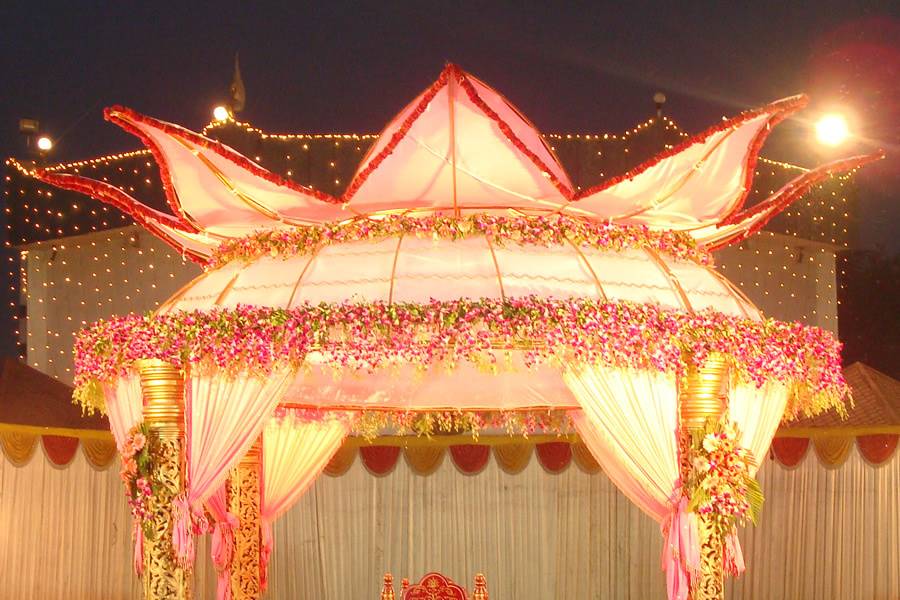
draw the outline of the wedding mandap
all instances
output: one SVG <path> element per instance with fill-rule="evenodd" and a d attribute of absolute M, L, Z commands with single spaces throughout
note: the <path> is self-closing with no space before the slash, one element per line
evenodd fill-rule
<path fill-rule="evenodd" d="M 86 410 L 105 412 L 122 461 L 122 475 L 133 520 L 134 563 L 147 599 L 191 597 L 197 543 L 207 534 L 221 598 L 259 598 L 265 591 L 273 547 L 272 524 L 295 505 L 350 437 L 407 436 L 426 446 L 459 435 L 567 440 L 577 434 L 586 452 L 628 500 L 659 524 L 668 598 L 724 598 L 725 580 L 746 570 L 737 528 L 758 520 L 764 493 L 755 476 L 781 423 L 830 411 L 843 415 L 849 388 L 841 369 L 840 344 L 828 331 L 766 318 L 738 288 L 713 268 L 714 251 L 748 238 L 826 176 L 858 168 L 882 155 L 855 156 L 806 171 L 760 202 L 745 207 L 760 149 L 773 127 L 806 104 L 805 96 L 787 98 L 723 121 L 623 174 L 577 190 L 551 148 L 530 122 L 496 90 L 452 64 L 390 121 L 369 150 L 342 195 L 334 196 L 283 178 L 214 139 L 116 105 L 105 117 L 142 140 L 158 164 L 171 214 L 150 208 L 108 182 L 47 170 L 36 175 L 54 186 L 87 194 L 122 211 L 204 270 L 152 314 L 119 316 L 91 324 L 76 339 L 74 399 Z"/>

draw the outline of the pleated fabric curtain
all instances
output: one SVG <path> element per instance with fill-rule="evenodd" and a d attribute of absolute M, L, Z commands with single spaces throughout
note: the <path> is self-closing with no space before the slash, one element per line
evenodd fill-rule
<path fill-rule="evenodd" d="M 697 561 L 696 527 L 678 490 L 680 486 L 677 440 L 678 418 L 678 388 L 675 376 L 656 372 L 613 369 L 599 366 L 579 365 L 567 369 L 564 378 L 583 410 L 575 415 L 574 423 L 582 439 L 609 477 L 622 493 L 661 525 L 665 537 L 663 559 L 670 599 L 686 598 L 688 591 L 687 569 Z M 782 417 L 788 396 L 786 386 L 770 383 L 760 388 L 742 383 L 729 390 L 728 417 L 736 423 L 741 432 L 742 444 L 752 451 L 760 465 Z"/>
<path fill-rule="evenodd" d="M 377 597 L 384 572 L 417 579 L 430 570 L 439 570 L 468 585 L 476 572 L 486 573 L 492 598 L 524 600 L 563 600 L 594 598 L 663 598 L 665 586 L 658 565 L 660 542 L 658 525 L 624 497 L 602 472 L 591 475 L 574 465 L 559 474 L 551 474 L 535 459 L 513 476 L 494 459 L 478 475 L 463 475 L 448 458 L 429 476 L 418 475 L 403 462 L 383 478 L 372 476 L 358 459 L 339 477 L 323 476 L 273 526 L 275 541 L 266 600 L 335 600 Z M 768 496 L 760 524 L 742 533 L 748 572 L 727 585 L 726 599 L 770 599 L 817 600 L 832 598 L 890 600 L 900 597 L 900 451 L 882 465 L 872 466 L 855 446 L 839 469 L 823 466 L 812 449 L 791 469 L 767 458 L 757 476 Z M 79 452 L 65 469 L 55 465 L 38 449 L 23 467 L 0 457 L 0 597 L 21 600 L 136 600 L 142 597 L 140 582 L 132 573 L 130 517 L 117 468 L 97 469 Z M 208 558 L 195 562 L 195 599 L 215 598 L 216 572 Z M 199 541 L 206 557 L 208 537 Z"/>
<path fill-rule="evenodd" d="M 104 385 L 104 394 L 107 414 L 113 436 L 116 442 L 117 447 L 121 447 L 130 429 L 142 421 L 143 409 L 143 401 L 139 375 L 133 371 L 113 383 Z"/>
<path fill-rule="evenodd" d="M 601 367 L 583 366 L 567 370 L 564 378 L 583 410 L 574 414 L 574 422 L 579 435 L 610 479 L 625 496 L 656 521 L 661 522 L 672 510 L 671 498 L 679 479 L 677 435 L 678 422 L 677 383 L 674 376 L 654 372 L 610 369 Z"/>
<path fill-rule="evenodd" d="M 261 565 L 262 590 L 266 590 L 268 579 L 268 565 L 273 547 L 271 524 L 298 501 L 320 475 L 331 459 L 340 448 L 350 431 L 351 423 L 350 415 L 315 421 L 309 421 L 296 417 L 293 411 L 288 410 L 269 420 L 263 431 L 261 505 L 260 509 L 262 524 Z"/>
<path fill-rule="evenodd" d="M 295 369 L 283 368 L 263 377 L 246 374 L 225 374 L 216 371 L 193 373 L 188 376 L 186 407 L 187 435 L 187 493 L 184 501 L 187 506 L 175 509 L 181 514 L 176 524 L 175 539 L 176 551 L 180 560 L 193 562 L 193 539 L 187 519 L 187 511 L 202 513 L 205 502 L 224 485 L 230 471 L 246 453 L 261 433 L 265 424 L 285 394 L 295 375 Z"/>

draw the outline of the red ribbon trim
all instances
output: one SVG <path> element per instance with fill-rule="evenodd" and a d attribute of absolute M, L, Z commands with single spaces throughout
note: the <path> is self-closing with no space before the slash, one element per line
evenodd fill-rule
<path fill-rule="evenodd" d="M 187 228 L 194 233 L 199 231 L 190 221 L 189 217 L 182 207 L 173 183 L 168 163 L 164 153 L 155 140 L 134 124 L 139 123 L 155 128 L 172 137 L 180 137 L 185 140 L 217 154 L 258 177 L 278 186 L 331 203 L 342 203 L 340 200 L 324 192 L 307 187 L 285 178 L 261 167 L 226 145 L 185 128 L 144 115 L 124 106 L 114 105 L 104 110 L 104 118 L 139 138 L 144 145 L 150 150 L 159 166 L 164 189 L 169 206 L 184 222 L 181 228 Z"/>
<path fill-rule="evenodd" d="M 659 154 L 625 173 L 607 180 L 579 193 L 574 197 L 576 201 L 609 188 L 621 182 L 632 179 L 663 160 L 676 155 L 693 145 L 704 141 L 712 135 L 740 125 L 763 114 L 773 113 L 767 123 L 757 134 L 749 148 L 744 167 L 744 190 L 732 207 L 729 208 L 723 218 L 727 218 L 742 207 L 751 190 L 755 166 L 760 149 L 774 126 L 789 115 L 807 104 L 808 98 L 803 94 L 771 103 L 742 113 L 737 116 L 717 124 L 701 133 L 688 138 L 681 143 L 666 151 Z"/>
<path fill-rule="evenodd" d="M 49 172 L 45 170 L 39 170 L 34 174 L 38 179 L 59 188 L 81 193 L 114 207 L 130 216 L 140 225 L 181 254 L 200 264 L 207 262 L 207 257 L 186 248 L 160 228 L 153 222 L 159 222 L 180 231 L 188 233 L 193 231 L 186 231 L 182 222 L 171 215 L 154 211 L 122 190 L 107 183 L 78 175 Z"/>

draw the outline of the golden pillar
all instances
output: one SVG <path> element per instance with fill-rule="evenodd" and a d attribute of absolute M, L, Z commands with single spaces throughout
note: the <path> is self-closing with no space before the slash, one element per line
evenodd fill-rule
<path fill-rule="evenodd" d="M 180 370 L 168 363 L 154 358 L 137 362 L 142 391 L 144 422 L 156 439 L 155 468 L 153 478 L 154 493 L 149 503 L 151 534 L 146 536 L 144 542 L 144 573 L 143 578 L 144 596 L 146 600 L 176 599 L 182 600 L 190 597 L 190 572 L 180 567 L 175 557 L 173 546 L 173 501 L 183 490 L 182 449 L 184 426 L 184 380 Z"/>
<path fill-rule="evenodd" d="M 231 580 L 231 600 L 255 600 L 261 597 L 260 566 L 261 528 L 260 511 L 260 480 L 261 476 L 260 461 L 261 445 L 258 439 L 230 474 L 228 488 L 228 510 L 239 518 L 239 525 L 234 531 L 234 549 L 232 557 Z"/>
<path fill-rule="evenodd" d="M 699 442 L 699 436 L 709 419 L 717 420 L 723 415 L 727 401 L 728 367 L 727 357 L 720 353 L 710 353 L 704 364 L 690 369 L 682 384 L 680 396 L 682 479 L 688 482 L 690 470 L 694 468 L 689 460 L 692 446 Z M 700 572 L 698 580 L 692 582 L 692 600 L 719 600 L 724 598 L 724 550 L 725 528 L 720 517 L 714 514 L 698 515 L 700 550 Z"/>

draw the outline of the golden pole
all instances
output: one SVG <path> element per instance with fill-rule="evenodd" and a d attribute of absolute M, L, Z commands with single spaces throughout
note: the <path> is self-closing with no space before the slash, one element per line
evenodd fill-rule
<path fill-rule="evenodd" d="M 190 597 L 190 572 L 181 568 L 175 558 L 173 546 L 173 501 L 183 491 L 182 454 L 184 395 L 184 380 L 180 370 L 168 363 L 155 359 L 137 361 L 142 393 L 144 421 L 157 440 L 158 453 L 153 456 L 156 466 L 154 473 L 154 493 L 149 502 L 152 535 L 146 536 L 144 543 L 144 573 L 143 578 L 144 596 L 146 600 L 183 600 Z"/>
<path fill-rule="evenodd" d="M 230 474 L 228 489 L 228 510 L 239 518 L 239 525 L 234 531 L 234 548 L 232 557 L 231 580 L 231 600 L 255 600 L 261 597 L 260 566 L 261 523 L 260 518 L 260 461 L 261 445 L 258 439 Z"/>
<path fill-rule="evenodd" d="M 711 352 L 704 364 L 689 370 L 687 376 L 682 383 L 680 397 L 682 479 L 686 482 L 693 467 L 688 460 L 695 433 L 702 431 L 710 418 L 717 420 L 723 415 L 727 400 L 728 365 L 726 355 Z M 700 550 L 700 572 L 698 580 L 692 582 L 691 600 L 720 600 L 724 598 L 724 529 L 717 515 L 711 514 L 698 515 Z"/>

